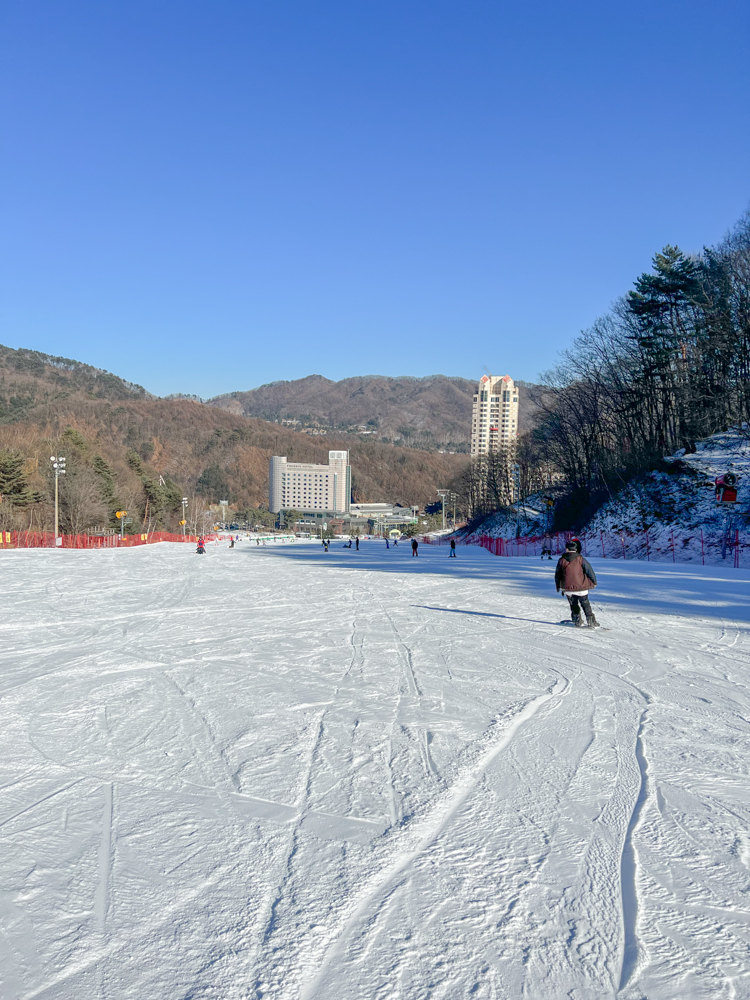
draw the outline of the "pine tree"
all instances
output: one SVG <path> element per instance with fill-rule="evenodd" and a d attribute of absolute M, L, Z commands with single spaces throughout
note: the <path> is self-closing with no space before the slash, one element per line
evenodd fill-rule
<path fill-rule="evenodd" d="M 3 448 L 0 452 L 0 496 L 3 502 L 16 506 L 22 507 L 37 502 L 42 498 L 30 488 L 23 466 L 23 459 L 19 454 Z"/>

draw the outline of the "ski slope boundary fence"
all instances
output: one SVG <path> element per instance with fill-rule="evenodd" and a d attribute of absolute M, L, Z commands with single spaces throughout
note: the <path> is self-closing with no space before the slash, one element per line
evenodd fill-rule
<path fill-rule="evenodd" d="M 196 543 L 199 536 L 175 534 L 166 532 L 152 532 L 148 533 L 124 535 L 122 539 L 117 535 L 104 535 L 71 534 L 59 536 L 63 543 L 57 547 L 77 549 L 91 549 L 129 547 L 160 542 L 185 542 Z M 0 550 L 15 548 L 55 548 L 55 537 L 53 532 L 15 531 L 0 531 Z M 213 535 L 203 536 L 205 541 L 213 540 Z"/>
<path fill-rule="evenodd" d="M 591 558 L 635 559 L 648 561 L 697 562 L 712 564 L 730 564 L 737 568 L 750 565 L 750 535 L 735 529 L 725 535 L 708 534 L 701 529 L 692 532 L 676 531 L 666 526 L 657 530 L 638 532 L 600 532 L 575 536 L 581 541 L 584 555 Z M 534 536 L 506 539 L 485 535 L 474 535 L 467 539 L 455 537 L 456 545 L 479 545 L 498 556 L 513 557 L 541 557 L 543 545 L 549 547 L 553 557 L 562 554 L 568 539 L 574 536 L 570 531 L 549 536 Z M 421 539 L 427 544 L 448 546 L 451 538 L 445 536 L 426 536 Z"/>

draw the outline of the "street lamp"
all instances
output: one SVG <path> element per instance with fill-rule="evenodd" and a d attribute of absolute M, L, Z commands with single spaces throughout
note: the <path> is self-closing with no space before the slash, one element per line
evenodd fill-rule
<path fill-rule="evenodd" d="M 64 475 L 66 471 L 65 465 L 66 459 L 61 456 L 51 456 L 50 460 L 54 469 L 55 483 L 55 501 L 54 526 L 55 546 L 62 545 L 62 540 L 59 536 L 59 514 L 58 491 L 58 479 L 60 475 Z"/>
<path fill-rule="evenodd" d="M 181 506 L 182 504 L 182 519 L 181 523 L 182 527 L 182 535 L 185 536 L 186 514 L 188 503 L 188 498 L 183 496 Z"/>
<path fill-rule="evenodd" d="M 222 509 L 222 521 L 225 528 L 226 528 L 226 508 L 228 505 L 228 500 L 220 500 L 219 503 Z"/>
<path fill-rule="evenodd" d="M 435 492 L 441 497 L 442 519 L 442 527 L 445 531 L 445 500 L 450 491 L 443 489 L 439 489 Z"/>
<path fill-rule="evenodd" d="M 453 527 L 455 530 L 456 524 L 456 509 L 457 495 L 455 492 L 451 492 L 450 499 L 453 505 Z"/>

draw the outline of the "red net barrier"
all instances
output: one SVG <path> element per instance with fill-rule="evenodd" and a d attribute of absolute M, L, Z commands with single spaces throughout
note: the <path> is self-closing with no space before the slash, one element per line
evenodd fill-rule
<path fill-rule="evenodd" d="M 579 535 L 584 555 L 591 558 L 606 559 L 635 559 L 648 561 L 695 562 L 714 564 L 723 563 L 739 568 L 750 563 L 747 556 L 750 540 L 747 534 L 734 528 L 726 537 L 714 535 L 710 538 L 701 528 L 686 533 L 668 527 L 657 531 L 633 532 L 626 531 L 602 532 Z M 455 537 L 456 545 L 478 544 L 496 556 L 513 557 L 541 557 L 543 549 L 555 559 L 564 552 L 566 543 L 573 535 L 567 531 L 551 535 L 505 539 L 487 535 L 475 536 L 467 540 Z M 421 542 L 432 545 L 448 545 L 451 538 L 444 536 L 423 536 Z"/>
<path fill-rule="evenodd" d="M 60 536 L 61 544 L 56 547 L 54 532 L 18 531 L 0 531 L 0 549 L 9 548 L 53 548 L 57 547 L 79 549 L 90 549 L 130 547 L 161 542 L 182 542 L 197 543 L 198 536 L 177 534 L 166 532 L 146 532 L 141 534 L 113 535 L 68 534 Z M 213 541 L 215 536 L 203 536 L 205 541 Z"/>

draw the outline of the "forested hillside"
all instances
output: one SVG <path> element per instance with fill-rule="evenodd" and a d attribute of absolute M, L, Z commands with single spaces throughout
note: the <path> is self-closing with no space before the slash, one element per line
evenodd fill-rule
<path fill-rule="evenodd" d="M 96 399 L 115 401 L 152 398 L 143 387 L 128 382 L 110 373 L 70 359 L 52 356 L 28 349 L 16 350 L 0 345 L 0 423 L 13 422 L 45 405 L 55 406 L 67 400 Z"/>
<path fill-rule="evenodd" d="M 390 500 L 423 505 L 435 499 L 435 490 L 454 477 L 466 459 L 461 456 L 430 453 L 339 435 L 314 438 L 286 427 L 237 415 L 187 399 L 157 399 L 121 380 L 75 362 L 65 361 L 63 369 L 36 352 L 3 349 L 2 386 L 10 407 L 0 426 L 0 525 L 50 525 L 52 485 L 49 455 L 65 454 L 69 471 L 60 482 L 64 528 L 75 532 L 114 524 L 113 511 L 123 508 L 134 514 L 133 531 L 144 525 L 175 527 L 183 494 L 191 498 L 191 512 L 221 499 L 261 516 L 267 501 L 269 455 L 284 454 L 293 460 L 326 462 L 329 447 L 350 449 L 354 496 L 360 500 Z M 22 395 L 23 403 L 10 403 Z"/>

